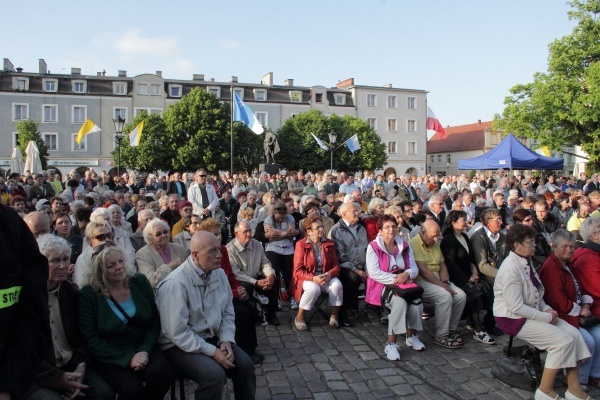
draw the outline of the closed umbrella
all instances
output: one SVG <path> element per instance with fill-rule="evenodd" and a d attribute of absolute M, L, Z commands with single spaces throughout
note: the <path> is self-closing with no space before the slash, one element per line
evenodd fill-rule
<path fill-rule="evenodd" d="M 11 162 L 11 173 L 15 173 L 16 172 L 22 175 L 24 171 L 24 167 L 23 169 L 24 164 L 22 154 L 20 149 L 18 148 L 14 148 L 12 153 Z"/>
<path fill-rule="evenodd" d="M 30 141 L 26 148 L 26 159 L 24 167 L 24 171 L 29 171 L 32 173 L 38 173 L 42 171 L 42 162 L 41 164 L 39 149 L 34 141 Z"/>

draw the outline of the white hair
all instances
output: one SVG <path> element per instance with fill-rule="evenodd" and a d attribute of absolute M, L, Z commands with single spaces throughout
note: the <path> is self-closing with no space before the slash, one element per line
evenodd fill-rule
<path fill-rule="evenodd" d="M 158 218 L 155 218 L 148 222 L 148 223 L 144 229 L 143 233 L 144 241 L 148 244 L 152 243 L 151 242 L 152 234 L 155 226 L 158 227 L 162 227 L 165 229 L 169 229 L 169 225 L 164 221 Z"/>

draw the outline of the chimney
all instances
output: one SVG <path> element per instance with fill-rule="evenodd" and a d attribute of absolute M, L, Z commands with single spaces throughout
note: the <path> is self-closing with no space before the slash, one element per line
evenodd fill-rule
<path fill-rule="evenodd" d="M 232 76 L 231 79 L 231 83 L 238 83 L 238 76 Z"/>
<path fill-rule="evenodd" d="M 215 82 L 215 78 L 211 78 L 210 77 L 209 82 Z"/>
<path fill-rule="evenodd" d="M 14 71 L 14 66 L 8 58 L 4 58 L 3 60 L 4 68 L 3 66 L 4 71 L 11 72 L 9 71 Z"/>
<path fill-rule="evenodd" d="M 262 85 L 271 86 L 273 86 L 273 72 L 269 72 L 262 77 L 261 82 Z"/>
<path fill-rule="evenodd" d="M 118 76 L 121 77 L 127 77 L 127 71 L 125 70 L 118 70 Z"/>
<path fill-rule="evenodd" d="M 23 68 L 19 67 L 17 67 L 16 70 L 16 72 L 20 73 L 23 72 Z"/>
<path fill-rule="evenodd" d="M 392 84 L 390 83 L 386 84 L 384 84 L 383 87 L 388 88 L 392 88 Z"/>
<path fill-rule="evenodd" d="M 156 71 L 156 74 L 157 76 L 162 78 L 162 71 Z"/>
<path fill-rule="evenodd" d="M 97 72 L 97 77 L 101 77 L 102 76 L 102 72 Z"/>
<path fill-rule="evenodd" d="M 294 86 L 294 80 L 292 79 L 287 79 L 284 81 L 284 85 L 287 86 Z"/>
<path fill-rule="evenodd" d="M 336 86 L 337 88 L 342 89 L 352 86 L 354 86 L 354 78 L 349 78 L 345 80 L 338 82 Z"/>
<path fill-rule="evenodd" d="M 204 74 L 193 74 L 193 80 L 196 81 L 204 81 Z"/>
<path fill-rule="evenodd" d="M 479 119 L 478 122 L 478 126 L 481 125 L 481 119 Z"/>
<path fill-rule="evenodd" d="M 71 75 L 81 75 L 81 68 L 77 68 L 73 67 L 71 69 Z"/>
<path fill-rule="evenodd" d="M 44 75 L 48 73 L 47 69 L 47 65 L 44 59 L 39 59 L 39 73 L 40 75 Z"/>

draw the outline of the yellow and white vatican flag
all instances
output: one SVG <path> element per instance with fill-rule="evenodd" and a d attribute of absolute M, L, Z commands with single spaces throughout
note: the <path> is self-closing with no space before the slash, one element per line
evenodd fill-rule
<path fill-rule="evenodd" d="M 75 140 L 75 141 L 79 144 L 82 138 L 90 133 L 96 132 L 100 132 L 101 128 L 96 125 L 89 119 L 88 118 L 78 132 L 77 136 Z"/>
<path fill-rule="evenodd" d="M 141 138 L 144 124 L 144 120 L 141 121 L 129 134 L 130 142 L 130 146 L 134 147 L 139 145 Z"/>

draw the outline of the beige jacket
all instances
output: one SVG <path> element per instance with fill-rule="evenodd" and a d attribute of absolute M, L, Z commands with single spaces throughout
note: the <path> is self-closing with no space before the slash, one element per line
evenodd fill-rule
<path fill-rule="evenodd" d="M 146 245 L 136 253 L 136 260 L 139 273 L 145 274 L 154 290 L 158 284 L 172 272 L 172 268 L 166 265 L 157 251 L 149 245 Z M 171 253 L 171 259 L 173 260 L 178 257 L 179 257 L 182 262 L 186 260 L 186 250 L 180 245 L 172 243 L 167 243 Z"/>

